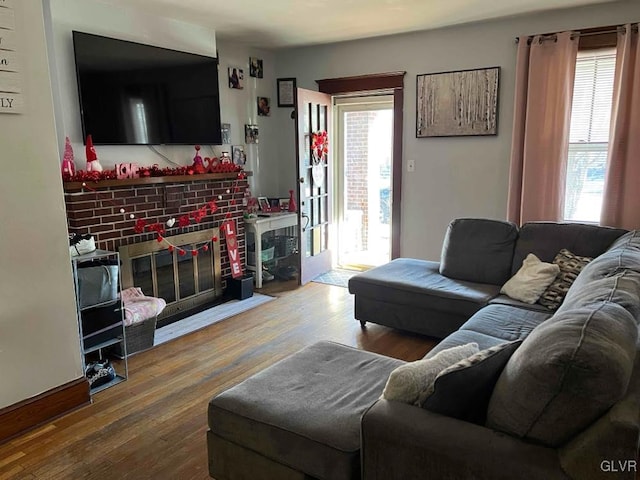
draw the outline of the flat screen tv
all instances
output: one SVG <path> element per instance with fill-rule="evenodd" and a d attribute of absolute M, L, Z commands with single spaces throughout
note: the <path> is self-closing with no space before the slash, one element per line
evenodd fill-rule
<path fill-rule="evenodd" d="M 204 56 L 74 31 L 73 39 L 83 134 L 83 139 L 91 133 L 94 144 L 105 145 L 210 144 L 221 144 L 220 106 L 218 80 L 218 62 L 216 58 Z"/>

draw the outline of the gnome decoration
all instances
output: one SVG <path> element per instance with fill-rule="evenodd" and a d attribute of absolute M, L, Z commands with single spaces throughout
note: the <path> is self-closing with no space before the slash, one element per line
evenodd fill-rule
<path fill-rule="evenodd" d="M 65 149 L 62 163 L 61 170 L 63 178 L 69 178 L 75 175 L 74 155 L 70 140 L 67 135 L 65 142 Z"/>
<path fill-rule="evenodd" d="M 88 134 L 86 141 L 86 156 L 87 164 L 86 169 L 88 173 L 93 171 L 102 173 L 103 169 L 98 160 L 97 155 L 95 149 L 93 145 L 92 136 Z"/>
<path fill-rule="evenodd" d="M 203 160 L 199 153 L 201 148 L 199 144 L 195 146 L 196 154 L 194 157 L 192 166 L 195 172 L 199 174 L 206 173 L 206 170 L 203 163 Z"/>

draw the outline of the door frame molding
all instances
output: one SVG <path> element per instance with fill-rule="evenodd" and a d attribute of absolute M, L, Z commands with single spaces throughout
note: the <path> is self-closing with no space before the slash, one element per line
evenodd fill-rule
<path fill-rule="evenodd" d="M 403 117 L 404 81 L 405 71 L 385 73 L 324 79 L 316 80 L 320 92 L 332 95 L 341 94 L 351 94 L 361 92 L 377 92 L 383 90 L 391 90 L 394 98 L 394 113 L 392 167 L 392 214 L 391 237 L 391 260 L 400 257 L 401 229 L 401 213 L 403 157 Z"/>

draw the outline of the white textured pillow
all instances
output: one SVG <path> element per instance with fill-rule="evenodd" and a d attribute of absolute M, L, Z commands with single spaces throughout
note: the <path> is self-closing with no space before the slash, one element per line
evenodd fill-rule
<path fill-rule="evenodd" d="M 416 402 L 421 392 L 429 388 L 439 373 L 446 368 L 478 352 L 478 343 L 469 343 L 464 345 L 453 347 L 442 351 L 430 358 L 408 363 L 394 369 L 390 374 L 382 394 L 382 398 L 411 404 Z"/>
<path fill-rule="evenodd" d="M 525 259 L 522 266 L 514 276 L 504 284 L 500 292 L 514 299 L 530 304 L 534 304 L 554 280 L 560 271 L 559 266 L 555 264 L 542 262 L 538 257 L 530 253 Z"/>

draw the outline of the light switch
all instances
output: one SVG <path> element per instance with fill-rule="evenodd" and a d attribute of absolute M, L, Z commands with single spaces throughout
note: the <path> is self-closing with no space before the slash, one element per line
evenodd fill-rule
<path fill-rule="evenodd" d="M 415 160 L 411 159 L 410 158 L 407 162 L 407 171 L 410 172 L 414 172 L 415 170 Z"/>

